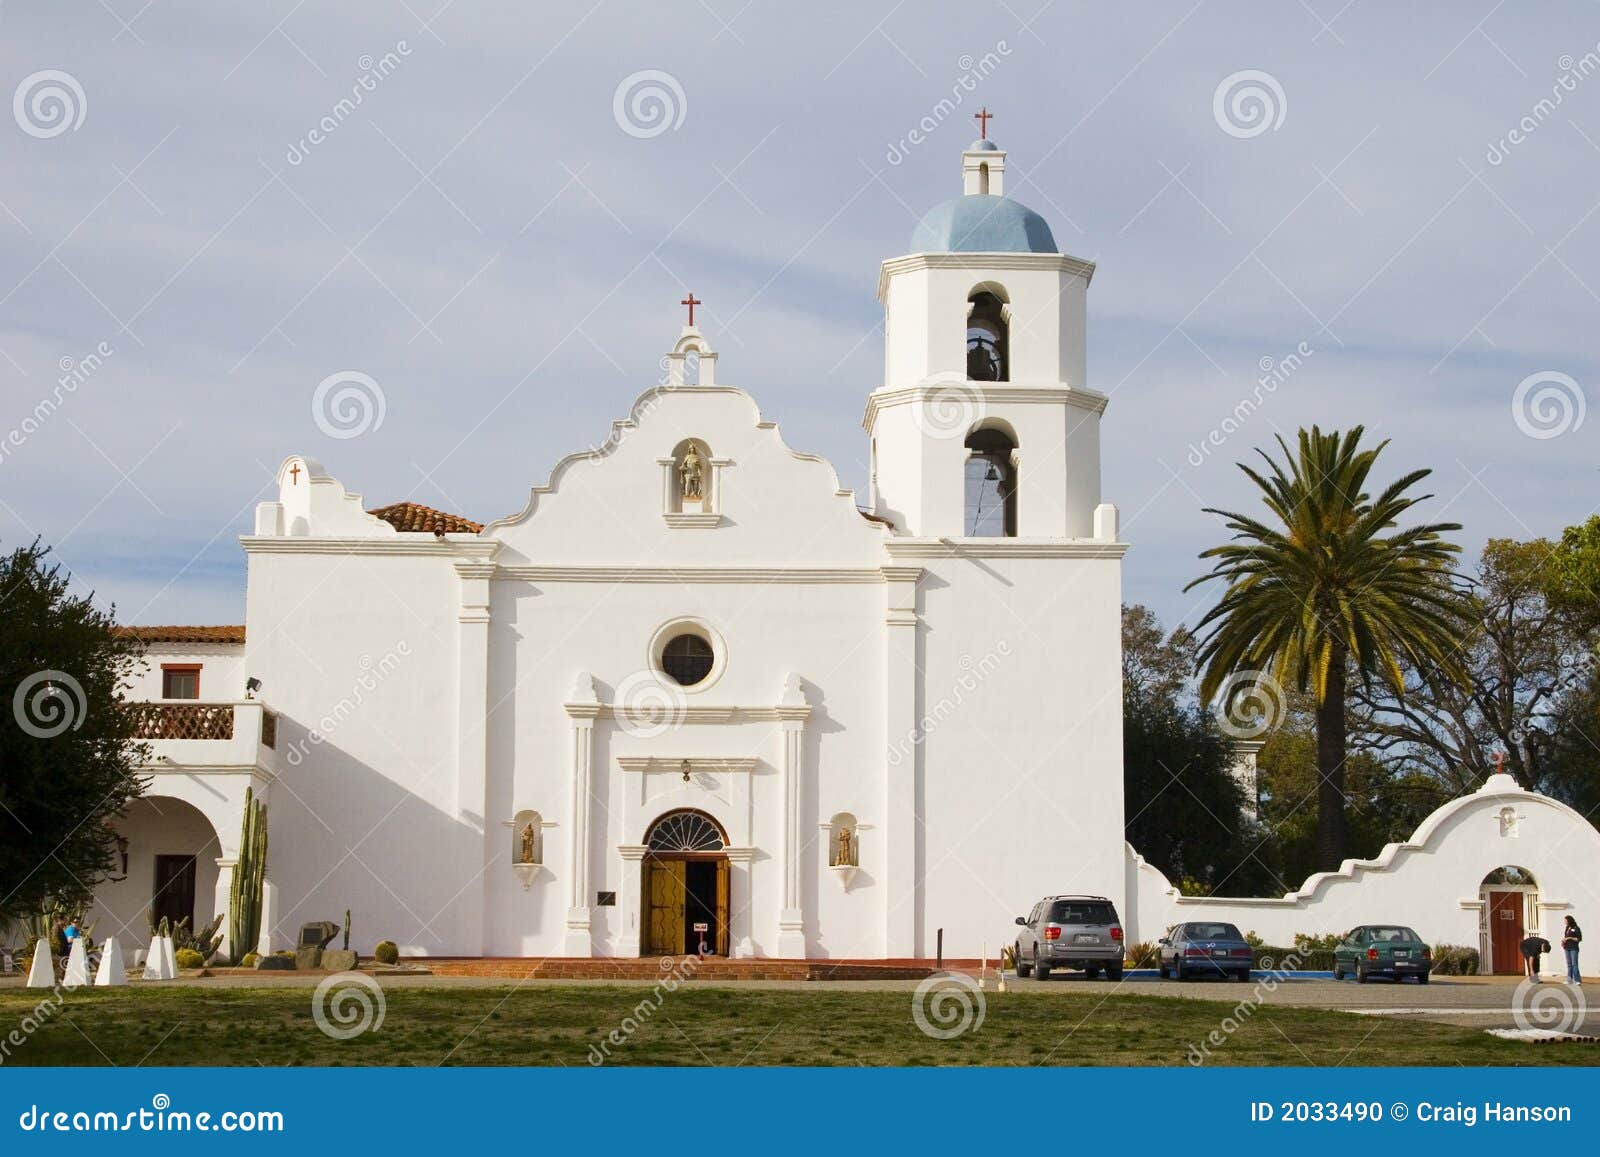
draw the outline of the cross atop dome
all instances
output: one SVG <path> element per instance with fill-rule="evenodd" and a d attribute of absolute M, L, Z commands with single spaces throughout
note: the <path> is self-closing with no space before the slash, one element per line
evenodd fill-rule
<path fill-rule="evenodd" d="M 973 119 L 978 120 L 980 124 L 980 139 L 987 139 L 987 121 L 992 118 L 994 114 L 988 113 L 986 106 L 981 108 L 979 113 L 973 115 Z"/>

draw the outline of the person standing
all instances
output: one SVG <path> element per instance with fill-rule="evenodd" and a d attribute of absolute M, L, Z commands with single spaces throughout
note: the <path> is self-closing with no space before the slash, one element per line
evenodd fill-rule
<path fill-rule="evenodd" d="M 1581 984 L 1581 977 L 1579 965 L 1579 951 L 1583 932 L 1574 917 L 1568 914 L 1565 918 L 1565 924 L 1562 943 L 1566 956 L 1568 982 L 1575 985 Z"/>

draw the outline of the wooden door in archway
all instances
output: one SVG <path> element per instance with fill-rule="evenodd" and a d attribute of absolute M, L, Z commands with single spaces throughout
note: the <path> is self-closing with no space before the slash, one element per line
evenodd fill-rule
<path fill-rule="evenodd" d="M 1524 970 L 1519 946 L 1525 935 L 1524 912 L 1524 894 L 1520 891 L 1500 891 L 1491 889 L 1488 893 L 1488 916 L 1491 953 L 1491 969 L 1496 974 L 1519 974 Z"/>
<path fill-rule="evenodd" d="M 645 931 L 642 953 L 657 956 L 698 954 L 703 943 L 708 954 L 727 956 L 729 943 L 729 863 L 725 856 L 715 855 L 647 856 L 641 865 L 644 874 L 642 926 Z"/>

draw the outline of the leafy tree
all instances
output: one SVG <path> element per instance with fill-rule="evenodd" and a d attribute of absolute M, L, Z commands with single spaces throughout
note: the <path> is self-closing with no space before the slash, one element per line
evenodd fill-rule
<path fill-rule="evenodd" d="M 1188 673 L 1193 669 L 1194 641 L 1181 627 L 1167 637 L 1153 613 L 1138 605 L 1123 608 L 1124 787 L 1127 804 L 1126 837 L 1139 852 L 1187 891 L 1244 895 L 1276 885 L 1269 852 L 1253 820 L 1254 804 L 1233 774 L 1236 758 L 1232 742 L 1186 690 Z"/>
<path fill-rule="evenodd" d="M 1316 803 L 1319 783 L 1314 698 L 1292 695 L 1280 726 L 1267 736 L 1257 759 L 1262 821 L 1272 834 L 1279 867 L 1289 890 L 1297 890 L 1307 877 L 1323 868 L 1318 856 Z M 1453 794 L 1428 774 L 1394 767 L 1369 751 L 1357 750 L 1350 753 L 1345 765 L 1349 854 L 1358 858 L 1373 858 L 1386 844 L 1407 839 L 1426 816 Z"/>
<path fill-rule="evenodd" d="M 58 901 L 77 906 L 88 901 L 98 880 L 114 868 L 115 838 L 109 824 L 145 787 L 135 770 L 147 758 L 148 748 L 134 740 L 134 720 L 122 707 L 122 693 L 142 653 L 138 642 L 114 633 L 112 615 L 68 591 L 68 581 L 37 542 L 0 558 L 0 769 L 0 920 L 29 916 Z"/>
<path fill-rule="evenodd" d="M 1359 745 L 1400 761 L 1404 769 L 1432 776 L 1454 796 L 1473 790 L 1494 769 L 1498 752 L 1507 753 L 1507 769 L 1528 787 L 1545 787 L 1547 757 L 1569 693 L 1581 683 L 1593 650 L 1600 622 L 1563 588 L 1567 573 L 1548 540 L 1522 542 L 1500 539 L 1487 542 L 1468 591 L 1468 613 L 1454 654 L 1461 678 L 1431 662 L 1402 662 L 1403 694 L 1383 682 L 1353 689 L 1352 725 Z"/>
<path fill-rule="evenodd" d="M 1553 552 L 1552 566 L 1546 573 L 1546 595 L 1557 608 L 1575 616 L 1583 626 L 1600 628 L 1600 515 L 1594 515 L 1580 525 L 1568 527 Z"/>
<path fill-rule="evenodd" d="M 1352 674 L 1367 683 L 1376 676 L 1403 690 L 1402 661 L 1427 661 L 1450 670 L 1461 620 L 1460 599 L 1453 586 L 1453 558 L 1459 548 L 1441 537 L 1458 524 L 1425 524 L 1397 531 L 1398 521 L 1427 496 L 1405 494 L 1431 471 L 1413 470 L 1393 482 L 1374 499 L 1367 494 L 1368 478 L 1385 442 L 1372 449 L 1360 450 L 1361 426 L 1344 433 L 1300 430 L 1296 451 L 1279 438 L 1283 463 L 1260 451 L 1266 471 L 1239 466 L 1259 489 L 1271 521 L 1208 507 L 1226 519 L 1235 539 L 1200 555 L 1217 560 L 1211 571 L 1188 586 L 1219 579 L 1228 584 L 1220 600 L 1200 621 L 1201 696 L 1209 702 L 1231 678 L 1266 679 L 1313 695 L 1316 707 L 1319 867 L 1333 869 L 1346 857 L 1345 792 L 1347 682 Z"/>

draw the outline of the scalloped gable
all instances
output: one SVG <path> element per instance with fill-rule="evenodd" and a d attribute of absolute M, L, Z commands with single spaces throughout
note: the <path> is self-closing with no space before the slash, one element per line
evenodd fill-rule
<path fill-rule="evenodd" d="M 348 492 L 316 459 L 301 455 L 289 455 L 280 466 L 275 476 L 279 492 L 278 501 L 258 504 L 256 534 L 294 537 L 375 538 L 394 537 L 398 532 L 391 524 L 366 512 L 361 494 Z"/>
<path fill-rule="evenodd" d="M 547 483 L 533 486 L 524 510 L 489 524 L 482 534 L 504 541 L 511 551 L 541 565 L 568 562 L 650 565 L 744 563 L 815 565 L 822 561 L 878 565 L 887 528 L 860 516 L 852 491 L 842 488 L 835 467 L 819 456 L 793 450 L 784 443 L 776 423 L 763 419 L 753 396 L 732 386 L 656 386 L 642 393 L 602 445 L 566 456 L 556 464 Z M 672 526 L 666 516 L 669 462 L 677 446 L 690 437 L 704 443 L 721 469 L 715 527 Z"/>

